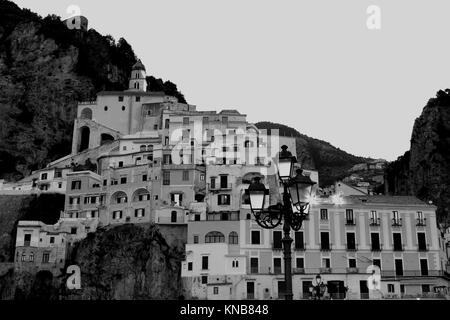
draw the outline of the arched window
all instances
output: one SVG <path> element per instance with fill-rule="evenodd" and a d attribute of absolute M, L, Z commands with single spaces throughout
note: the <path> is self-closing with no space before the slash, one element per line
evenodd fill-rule
<path fill-rule="evenodd" d="M 173 223 L 177 222 L 177 213 L 176 211 L 172 211 L 171 214 L 171 222 Z"/>
<path fill-rule="evenodd" d="M 225 238 L 223 234 L 221 232 L 213 231 L 206 234 L 205 239 L 205 243 L 223 243 L 225 242 Z"/>
<path fill-rule="evenodd" d="M 146 146 L 145 145 L 141 145 L 140 147 L 140 151 L 146 151 Z"/>
<path fill-rule="evenodd" d="M 120 204 L 127 203 L 128 199 L 126 193 L 122 192 L 123 191 L 119 191 L 115 193 L 111 196 L 111 204 Z"/>
<path fill-rule="evenodd" d="M 234 231 L 232 232 L 230 232 L 229 237 L 229 244 L 238 244 L 238 234 Z"/>
<path fill-rule="evenodd" d="M 147 147 L 147 151 L 153 151 L 153 145 L 148 145 Z"/>
<path fill-rule="evenodd" d="M 84 108 L 81 113 L 81 119 L 92 119 L 92 110 L 89 108 Z"/>

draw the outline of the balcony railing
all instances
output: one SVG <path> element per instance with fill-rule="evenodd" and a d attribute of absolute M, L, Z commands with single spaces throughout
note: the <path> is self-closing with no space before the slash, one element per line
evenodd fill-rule
<path fill-rule="evenodd" d="M 379 218 L 371 218 L 369 219 L 370 223 L 370 226 L 380 226 L 380 223 L 381 219 Z"/>
<path fill-rule="evenodd" d="M 402 226 L 402 218 L 393 218 L 392 221 L 392 226 L 397 227 Z"/>
<path fill-rule="evenodd" d="M 305 272 L 305 268 L 293 268 L 293 273 L 296 274 L 304 274 Z"/>
<path fill-rule="evenodd" d="M 394 251 L 404 251 L 405 246 L 403 244 L 401 245 L 395 245 L 394 243 L 393 250 Z"/>
<path fill-rule="evenodd" d="M 346 244 L 346 250 L 349 251 L 357 251 L 358 249 L 358 245 L 355 243 L 351 243 L 353 244 Z"/>
<path fill-rule="evenodd" d="M 350 267 L 348 268 L 347 269 L 347 273 L 357 273 L 359 272 L 358 268 L 354 267 Z"/>
<path fill-rule="evenodd" d="M 371 251 L 375 252 L 379 252 L 382 251 L 383 245 L 381 244 L 372 244 L 371 249 Z"/>
<path fill-rule="evenodd" d="M 418 251 L 423 252 L 429 251 L 430 247 L 430 245 L 428 244 L 424 245 L 426 246 L 420 245 L 418 247 Z"/>
<path fill-rule="evenodd" d="M 356 220 L 354 219 L 346 219 L 346 223 L 344 223 L 348 226 L 352 226 L 356 225 Z"/>
<path fill-rule="evenodd" d="M 306 246 L 304 244 L 300 245 L 298 245 L 296 244 L 294 248 L 295 251 L 302 251 L 306 250 Z"/>
<path fill-rule="evenodd" d="M 214 185 L 211 185 L 209 182 L 208 185 L 208 189 L 211 191 L 219 191 L 232 190 L 232 183 L 222 184 L 218 183 Z"/>
<path fill-rule="evenodd" d="M 416 226 L 426 226 L 426 218 L 417 218 L 416 221 Z"/>
<path fill-rule="evenodd" d="M 331 251 L 332 248 L 332 244 L 331 243 L 327 243 L 325 244 L 321 244 L 321 246 L 320 250 L 323 251 Z"/>
<path fill-rule="evenodd" d="M 272 245 L 272 249 L 275 250 L 282 250 L 282 243 L 280 242 L 273 242 Z"/>
<path fill-rule="evenodd" d="M 381 270 L 381 276 L 384 277 L 413 277 L 430 276 L 439 277 L 437 276 L 442 276 L 446 275 L 445 271 L 441 270 L 403 270 L 400 275 L 396 270 Z"/>
<path fill-rule="evenodd" d="M 250 269 L 250 273 L 253 274 L 258 274 L 259 272 L 259 268 L 257 267 L 251 267 Z"/>
<path fill-rule="evenodd" d="M 322 274 L 331 273 L 332 271 L 332 269 L 330 268 L 326 268 L 326 267 L 324 268 L 320 268 L 320 273 Z"/>

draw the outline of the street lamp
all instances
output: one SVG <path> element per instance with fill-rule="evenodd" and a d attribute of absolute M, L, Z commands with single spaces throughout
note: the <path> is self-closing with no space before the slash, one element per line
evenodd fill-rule
<path fill-rule="evenodd" d="M 320 274 L 318 274 L 315 279 L 316 279 L 316 284 L 314 287 L 315 292 L 314 296 L 316 300 L 317 298 L 319 301 L 324 294 L 325 294 L 326 286 L 323 282 L 321 277 Z"/>
<path fill-rule="evenodd" d="M 285 279 L 286 289 L 285 300 L 292 300 L 292 278 L 291 267 L 292 269 L 291 247 L 293 240 L 290 236 L 290 230 L 298 231 L 301 227 L 309 212 L 309 200 L 311 196 L 312 186 L 316 183 L 311 180 L 309 176 L 304 176 L 302 170 L 298 169 L 293 177 L 294 165 L 297 161 L 295 157 L 288 151 L 288 147 L 283 145 L 279 154 L 278 169 L 279 180 L 283 186 L 283 202 L 275 205 L 269 206 L 269 191 L 261 181 L 259 177 L 254 178 L 254 180 L 246 191 L 249 196 L 250 202 L 250 208 L 255 218 L 255 220 L 262 228 L 269 229 L 275 228 L 283 222 L 283 228 L 284 236 L 282 240 L 285 265 Z"/>

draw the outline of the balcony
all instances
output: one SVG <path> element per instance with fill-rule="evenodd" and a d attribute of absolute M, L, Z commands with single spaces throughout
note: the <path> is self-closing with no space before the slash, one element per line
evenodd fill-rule
<path fill-rule="evenodd" d="M 426 218 L 417 218 L 416 221 L 416 226 L 426 226 Z"/>
<path fill-rule="evenodd" d="M 359 269 L 355 267 L 350 267 L 346 269 L 347 273 L 352 273 L 350 274 L 358 273 L 359 271 Z"/>
<path fill-rule="evenodd" d="M 398 252 L 404 251 L 404 247 L 406 246 L 402 245 L 395 245 L 394 243 L 393 251 L 400 251 Z"/>
<path fill-rule="evenodd" d="M 293 268 L 293 274 L 305 274 L 305 269 L 303 268 Z"/>
<path fill-rule="evenodd" d="M 251 267 L 250 269 L 250 273 L 253 274 L 258 274 L 259 272 L 258 267 Z"/>
<path fill-rule="evenodd" d="M 371 249 L 372 252 L 381 252 L 383 247 L 383 245 L 381 244 L 372 244 Z"/>
<path fill-rule="evenodd" d="M 370 218 L 369 221 L 369 225 L 372 226 L 380 226 L 380 223 L 381 219 L 379 218 Z"/>
<path fill-rule="evenodd" d="M 332 249 L 332 244 L 330 243 L 324 243 L 326 244 L 321 244 L 321 246 L 320 250 L 323 251 L 331 251 Z"/>
<path fill-rule="evenodd" d="M 421 277 L 425 276 L 427 277 L 431 276 L 433 277 L 444 276 L 446 275 L 444 271 L 442 270 L 389 270 L 381 270 L 381 274 L 382 278 L 385 277 Z"/>
<path fill-rule="evenodd" d="M 349 251 L 357 251 L 358 249 L 358 245 L 356 243 L 352 243 L 350 244 L 346 244 L 346 250 Z"/>
<path fill-rule="evenodd" d="M 421 252 L 426 252 L 430 250 L 430 245 L 428 244 L 424 245 L 419 245 L 418 247 L 418 251 Z"/>
<path fill-rule="evenodd" d="M 218 183 L 220 184 L 211 185 L 209 182 L 208 185 L 208 190 L 213 191 L 231 191 L 232 189 L 232 185 L 231 183 L 223 184 Z"/>
<path fill-rule="evenodd" d="M 280 242 L 273 242 L 272 245 L 272 249 L 275 250 L 282 250 L 282 243 Z"/>
<path fill-rule="evenodd" d="M 331 273 L 332 272 L 331 268 L 320 268 L 320 273 L 323 274 Z"/>
<path fill-rule="evenodd" d="M 354 219 L 346 219 L 346 221 L 345 225 L 350 226 L 355 226 L 356 224 L 356 220 Z"/>
<path fill-rule="evenodd" d="M 393 218 L 392 221 L 392 226 L 394 227 L 398 227 L 402 226 L 402 218 Z"/>
<path fill-rule="evenodd" d="M 294 248 L 295 251 L 305 251 L 306 249 L 305 245 L 303 244 L 296 244 Z"/>

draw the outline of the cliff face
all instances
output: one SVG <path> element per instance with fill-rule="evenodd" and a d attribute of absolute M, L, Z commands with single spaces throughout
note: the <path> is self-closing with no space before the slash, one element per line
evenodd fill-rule
<path fill-rule="evenodd" d="M 41 195 L 0 195 L 0 263 L 7 262 L 13 262 L 15 247 L 16 228 L 19 220 L 34 220 L 41 221 L 48 224 L 54 224 L 59 220 L 60 212 L 64 207 L 64 195 L 58 194 L 43 194 Z"/>
<path fill-rule="evenodd" d="M 153 225 L 134 225 L 128 224 L 105 230 L 100 230 L 78 243 L 73 250 L 72 260 L 67 265 L 75 264 L 81 268 L 81 289 L 74 291 L 66 290 L 66 284 L 67 276 L 57 277 L 46 271 L 41 271 L 34 275 L 26 272 L 18 273 L 13 275 L 9 272 L 0 278 L 0 294 L 11 294 L 5 298 L 13 299 L 78 300 L 126 300 L 177 299 L 184 294 L 181 278 L 181 262 L 184 256 L 184 248 L 186 236 L 186 226 L 160 227 Z"/>
<path fill-rule="evenodd" d="M 127 88 L 132 65 L 136 62 L 136 57 L 130 45 L 122 38 L 116 42 L 111 36 L 103 36 L 92 29 L 88 31 L 76 30 L 69 30 L 59 17 L 51 16 L 43 18 L 6 0 L 0 0 L 0 177 L 9 180 L 16 180 L 28 175 L 33 170 L 39 169 L 54 160 L 70 153 L 73 125 L 78 101 L 94 99 L 97 92 L 103 90 L 123 90 Z M 178 92 L 175 84 L 150 77 L 148 81 L 153 85 L 148 88 L 153 91 L 160 90 L 172 94 L 184 101 L 182 94 Z"/>
<path fill-rule="evenodd" d="M 348 171 L 353 165 L 365 162 L 372 159 L 352 155 L 340 149 L 335 147 L 328 142 L 312 138 L 305 135 L 290 127 L 281 124 L 268 122 L 261 122 L 254 124 L 260 129 L 278 129 L 281 136 L 291 136 L 296 138 L 297 160 L 307 169 L 314 169 L 318 170 L 320 179 L 320 186 L 326 186 L 331 185 L 337 180 L 341 179 L 348 175 Z"/>
<path fill-rule="evenodd" d="M 388 192 L 401 195 L 405 194 L 414 195 L 425 201 L 431 201 L 438 206 L 437 214 L 440 222 L 450 222 L 450 89 L 438 92 L 435 98 L 430 99 L 424 108 L 421 115 L 415 121 L 411 138 L 411 149 L 396 161 L 390 164 L 386 170 L 386 178 L 388 186 Z"/>

